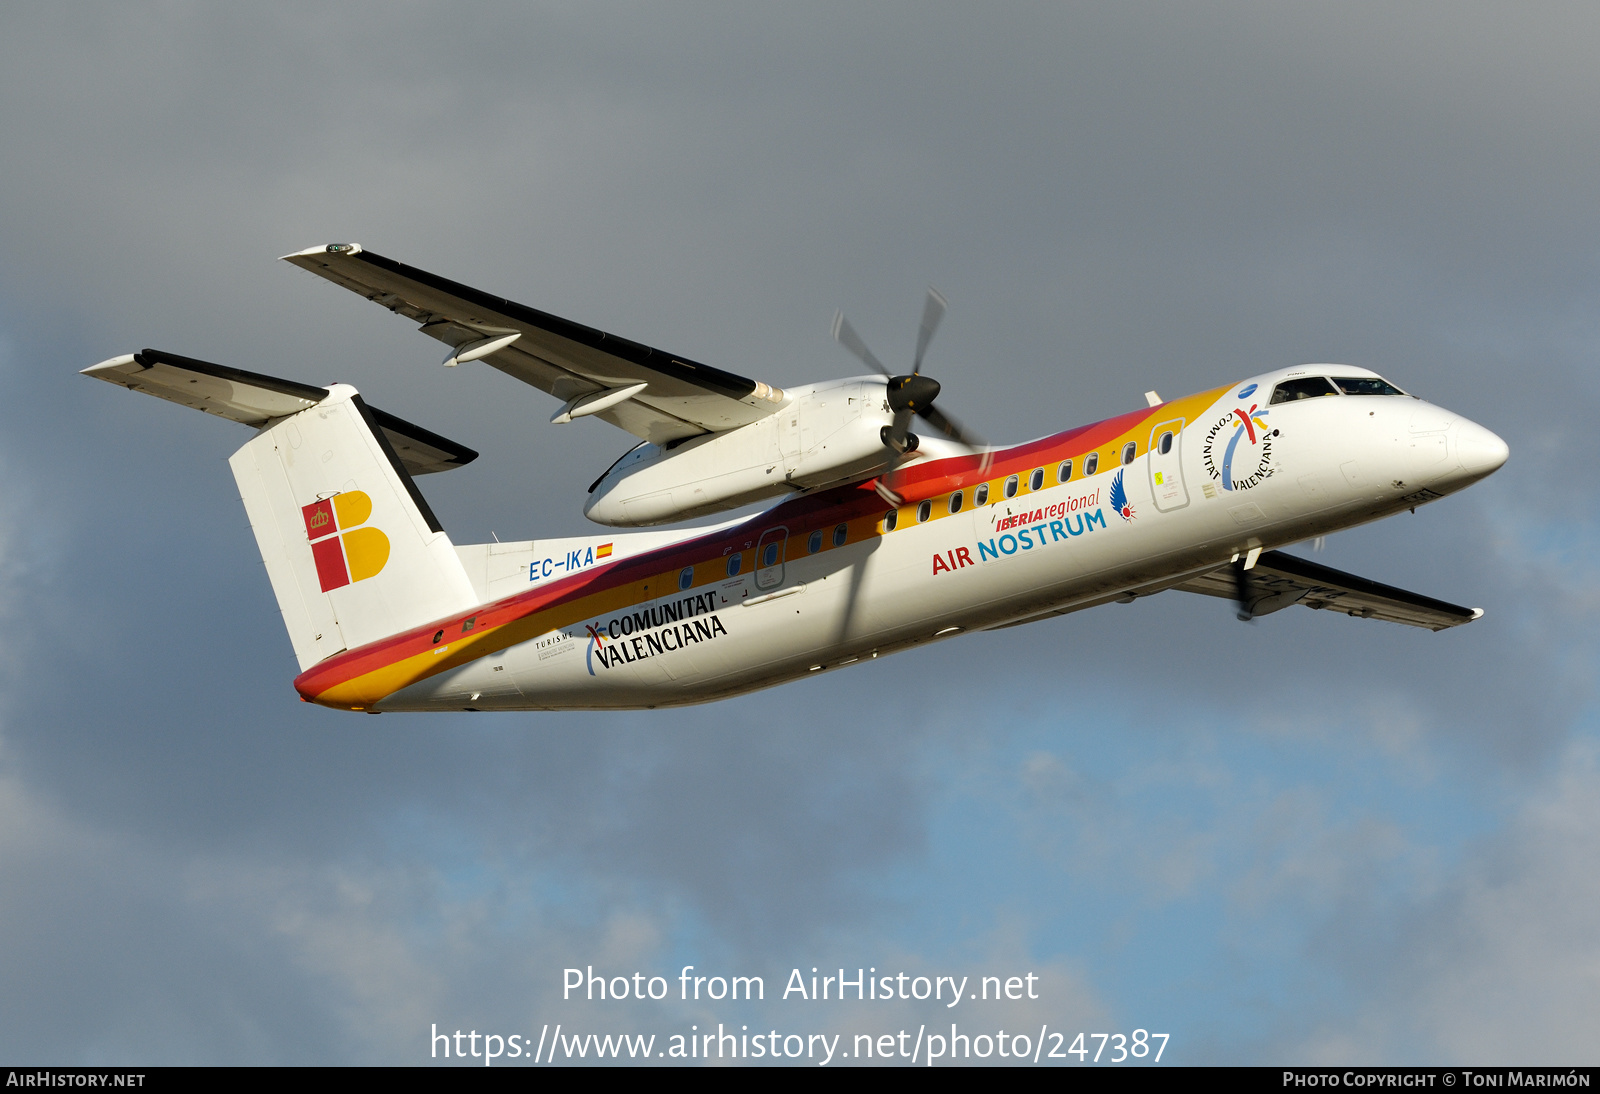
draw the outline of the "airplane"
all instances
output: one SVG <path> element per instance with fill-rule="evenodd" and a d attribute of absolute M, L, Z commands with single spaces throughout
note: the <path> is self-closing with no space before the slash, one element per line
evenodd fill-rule
<path fill-rule="evenodd" d="M 92 365 L 84 374 L 242 423 L 257 431 L 229 460 L 301 671 L 293 683 L 303 701 L 356 712 L 649 709 L 716 701 L 975 631 L 1010 627 L 1174 589 L 1227 599 L 1243 621 L 1298 606 L 1443 631 L 1484 614 L 1288 555 L 1278 548 L 1415 508 L 1467 487 L 1503 466 L 1509 447 L 1493 432 L 1359 367 L 1323 363 L 1270 371 L 1171 401 L 1147 391 L 1146 407 L 1017 445 L 986 445 L 935 405 L 940 385 L 920 368 L 946 304 L 929 290 L 911 373 L 892 375 L 841 315 L 834 336 L 876 373 L 782 389 L 517 304 L 350 245 L 314 246 L 284 259 L 404 316 L 449 348 L 447 367 L 480 360 L 561 400 L 552 424 L 596 417 L 639 438 L 590 488 L 585 514 L 608 528 L 645 529 L 582 537 L 456 546 L 418 489 L 415 478 L 468 464 L 475 451 L 371 406 L 349 384 L 310 385 L 148 349 Z M 706 527 L 658 527 L 771 501 L 766 508 Z"/>

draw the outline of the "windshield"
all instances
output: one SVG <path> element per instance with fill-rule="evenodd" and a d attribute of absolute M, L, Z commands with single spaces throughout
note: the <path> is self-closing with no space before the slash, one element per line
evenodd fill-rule
<path fill-rule="evenodd" d="M 1336 396 L 1338 393 L 1326 378 L 1318 376 L 1288 380 L 1277 385 L 1271 397 L 1270 406 L 1286 402 L 1326 396 Z"/>
<path fill-rule="evenodd" d="M 1333 381 L 1345 395 L 1373 395 L 1398 396 L 1406 394 L 1383 379 L 1375 377 L 1334 377 Z"/>

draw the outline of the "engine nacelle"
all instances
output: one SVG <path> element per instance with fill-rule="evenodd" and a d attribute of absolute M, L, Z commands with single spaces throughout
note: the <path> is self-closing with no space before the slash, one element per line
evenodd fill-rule
<path fill-rule="evenodd" d="M 788 389 L 785 401 L 776 412 L 747 426 L 660 446 L 648 443 L 638 446 L 613 465 L 595 485 L 583 512 L 593 521 L 611 526 L 643 526 L 667 523 L 732 509 L 784 493 L 809 491 L 855 479 L 881 465 L 886 455 L 881 430 L 892 421 L 882 378 L 858 378 Z"/>

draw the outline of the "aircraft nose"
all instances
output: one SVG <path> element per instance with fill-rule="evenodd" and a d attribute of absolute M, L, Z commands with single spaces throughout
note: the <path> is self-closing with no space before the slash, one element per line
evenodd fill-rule
<path fill-rule="evenodd" d="M 1466 419 L 1461 419 L 1451 428 L 1455 435 L 1455 445 L 1460 465 L 1464 471 L 1475 479 L 1485 477 L 1500 468 L 1508 460 L 1509 448 L 1501 438 L 1489 430 Z"/>

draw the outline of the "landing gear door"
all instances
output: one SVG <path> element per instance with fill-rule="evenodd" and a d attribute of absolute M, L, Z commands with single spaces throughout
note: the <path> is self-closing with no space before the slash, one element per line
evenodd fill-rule
<path fill-rule="evenodd" d="M 1153 429 L 1150 437 L 1149 460 L 1152 491 L 1156 508 L 1164 512 L 1182 508 L 1190 502 L 1183 478 L 1181 456 L 1181 440 L 1185 419 L 1174 419 L 1157 424 Z"/>
<path fill-rule="evenodd" d="M 756 546 L 755 583 L 759 589 L 774 589 L 783 583 L 787 532 L 787 527 L 777 527 L 763 532 Z"/>

